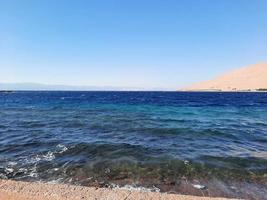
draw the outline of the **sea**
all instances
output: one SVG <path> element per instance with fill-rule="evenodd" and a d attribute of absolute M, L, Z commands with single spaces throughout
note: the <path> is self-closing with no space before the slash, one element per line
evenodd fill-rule
<path fill-rule="evenodd" d="M 0 178 L 23 181 L 39 181 L 51 183 L 62 183 L 87 186 L 141 190 L 179 194 L 186 194 L 202 196 L 225 197 L 267 200 L 267 93 L 255 92 L 109 92 L 95 91 L 90 92 L 46 91 L 0 92 Z"/>

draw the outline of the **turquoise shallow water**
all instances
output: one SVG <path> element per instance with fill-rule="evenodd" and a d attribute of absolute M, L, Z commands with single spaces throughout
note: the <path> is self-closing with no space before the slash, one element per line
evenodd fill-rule
<path fill-rule="evenodd" d="M 200 93 L 178 92 L 16 92 L 12 93 L 0 93 L 0 178 L 33 181 L 38 180 L 64 182 L 76 184 L 109 187 L 116 185 L 123 186 L 127 185 L 150 188 L 164 192 L 217 196 L 240 197 L 251 199 L 264 199 L 267 194 L 266 180 L 267 176 L 267 93 Z M 193 187 L 197 184 L 206 186 L 202 191 Z"/>

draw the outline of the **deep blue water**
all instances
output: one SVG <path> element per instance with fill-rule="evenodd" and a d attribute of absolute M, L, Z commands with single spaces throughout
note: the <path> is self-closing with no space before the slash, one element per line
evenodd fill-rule
<path fill-rule="evenodd" d="M 267 93 L 228 93 L 152 92 L 15 92 L 11 93 L 0 93 L 0 178 L 34 181 L 36 180 L 64 182 L 83 185 L 110 186 L 114 184 L 122 186 L 127 184 L 152 188 L 158 188 L 162 191 L 217 196 L 240 197 L 255 199 L 264 199 L 267 193 Z M 201 184 L 206 186 L 206 190 L 200 191 L 194 188 L 193 184 Z"/>

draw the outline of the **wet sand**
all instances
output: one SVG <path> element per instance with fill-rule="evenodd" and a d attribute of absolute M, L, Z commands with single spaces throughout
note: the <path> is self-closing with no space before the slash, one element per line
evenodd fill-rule
<path fill-rule="evenodd" d="M 35 182 L 23 182 L 7 180 L 0 180 L 0 200 L 210 200 L 226 200 L 226 198 L 219 198 L 199 197 L 182 195 L 168 194 L 154 192 L 134 191 L 122 189 L 97 188 L 93 187 L 88 187 L 78 186 L 63 184 L 54 184 Z"/>

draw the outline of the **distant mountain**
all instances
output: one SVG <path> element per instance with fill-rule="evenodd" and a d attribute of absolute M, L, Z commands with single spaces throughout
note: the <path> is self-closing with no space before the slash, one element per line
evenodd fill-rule
<path fill-rule="evenodd" d="M 185 89 L 185 90 L 192 91 L 201 91 L 205 90 L 212 91 L 216 90 L 225 91 L 232 91 L 255 90 L 266 90 L 267 92 L 267 62 L 237 69 L 222 75 L 214 79 L 194 84 L 191 86 Z"/>
<path fill-rule="evenodd" d="M 132 91 L 139 90 L 145 90 L 141 88 L 130 88 L 113 87 L 105 86 L 101 87 L 93 86 L 78 86 L 58 85 L 41 84 L 37 83 L 0 83 L 0 90 L 30 90 L 37 91 L 35 90 L 50 91 L 125 91 L 134 90 Z"/>

